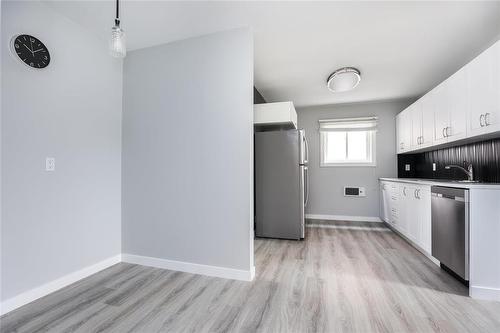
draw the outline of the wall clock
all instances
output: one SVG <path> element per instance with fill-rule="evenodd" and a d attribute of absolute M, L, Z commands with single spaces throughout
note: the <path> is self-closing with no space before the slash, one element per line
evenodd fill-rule
<path fill-rule="evenodd" d="M 14 36 L 11 40 L 11 48 L 14 55 L 16 57 L 26 65 L 32 68 L 38 69 L 42 69 L 48 66 L 50 62 L 50 55 L 48 50 L 46 46 L 38 39 L 30 35 L 23 34 Z"/>

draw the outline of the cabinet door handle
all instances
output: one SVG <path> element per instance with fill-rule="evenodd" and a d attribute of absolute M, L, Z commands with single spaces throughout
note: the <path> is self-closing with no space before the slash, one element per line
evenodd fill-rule
<path fill-rule="evenodd" d="M 480 126 L 483 127 L 485 126 L 483 122 L 484 116 L 484 114 L 481 114 L 479 119 L 480 121 Z"/>
<path fill-rule="evenodd" d="M 417 192 L 417 199 L 421 199 L 420 195 L 420 191 L 422 190 L 418 189 Z"/>
<path fill-rule="evenodd" d="M 406 187 L 403 187 L 403 193 L 405 197 L 406 195 Z"/>
<path fill-rule="evenodd" d="M 442 135 L 444 139 L 446 137 L 446 133 L 445 132 L 446 128 L 444 127 L 442 130 Z"/>
<path fill-rule="evenodd" d="M 484 120 L 485 126 L 489 126 L 490 125 L 489 121 L 489 117 L 490 113 L 486 113 L 484 116 Z"/>
<path fill-rule="evenodd" d="M 418 195 L 417 194 L 418 190 L 416 188 L 414 191 L 414 197 L 418 199 Z"/>
<path fill-rule="evenodd" d="M 451 127 L 446 127 L 445 134 L 446 132 L 446 137 L 449 137 L 451 134 Z"/>

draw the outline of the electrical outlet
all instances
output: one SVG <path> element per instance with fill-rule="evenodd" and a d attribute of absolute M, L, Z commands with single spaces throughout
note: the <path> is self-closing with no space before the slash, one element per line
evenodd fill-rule
<path fill-rule="evenodd" d="M 55 171 L 55 158 L 51 157 L 47 157 L 46 159 L 45 170 L 50 172 Z"/>
<path fill-rule="evenodd" d="M 432 170 L 435 171 L 436 171 L 436 163 L 432 163 Z"/>
<path fill-rule="evenodd" d="M 405 171 L 410 171 L 411 167 L 410 169 L 410 164 L 405 164 Z"/>

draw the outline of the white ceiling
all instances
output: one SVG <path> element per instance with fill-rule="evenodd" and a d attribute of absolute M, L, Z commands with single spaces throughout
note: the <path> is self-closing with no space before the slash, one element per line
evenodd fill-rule
<path fill-rule="evenodd" d="M 292 100 L 297 106 L 317 105 L 393 99 L 419 96 L 431 89 L 490 45 L 500 37 L 500 1 L 412 2 L 407 1 L 391 2 L 357 2 L 353 1 L 337 2 L 212 2 L 127 1 L 122 4 L 122 25 L 126 32 L 129 50 L 141 48 L 208 33 L 244 26 L 253 27 L 255 43 L 255 85 L 268 102 Z M 108 37 L 114 16 L 114 1 L 58 1 L 46 0 L 50 6 L 104 38 Z M 334 94 L 326 88 L 326 79 L 333 70 L 345 66 L 355 66 L 362 72 L 362 81 L 354 91 Z"/>

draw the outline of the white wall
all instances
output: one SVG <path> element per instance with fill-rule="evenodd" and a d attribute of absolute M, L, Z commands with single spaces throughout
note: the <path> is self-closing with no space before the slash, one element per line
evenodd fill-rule
<path fill-rule="evenodd" d="M 248 29 L 237 29 L 130 52 L 124 63 L 123 153 L 122 162 L 122 242 L 123 253 L 185 263 L 188 267 L 199 264 L 237 270 L 248 273 L 253 268 L 253 46 L 252 35 Z"/>
<path fill-rule="evenodd" d="M 310 179 L 310 195 L 306 214 L 326 215 L 359 216 L 377 218 L 379 214 L 379 190 L 378 177 L 397 177 L 397 158 L 395 148 L 395 115 L 409 105 L 411 101 L 399 101 L 320 106 L 298 109 L 298 126 L 305 129 L 310 151 L 309 165 Z M 318 120 L 323 119 L 345 118 L 350 117 L 362 117 L 365 116 L 378 116 L 378 130 L 376 136 L 376 167 L 320 167 L 319 134 L 319 127 Z M 366 190 L 366 197 L 362 198 L 343 197 L 343 186 L 364 186 Z"/>
<path fill-rule="evenodd" d="M 121 129 L 122 63 L 108 56 L 106 41 L 98 39 L 79 26 L 37 1 L 2 1 L 2 26 L 1 45 L 2 67 L 2 178 L 1 281 L 2 301 L 6 300 L 49 282 L 120 253 Z M 33 34 L 44 42 L 51 53 L 51 64 L 47 69 L 37 71 L 26 67 L 10 54 L 8 43 L 12 36 L 21 33 Z M 56 158 L 56 172 L 45 172 L 45 159 L 48 155 Z"/>

